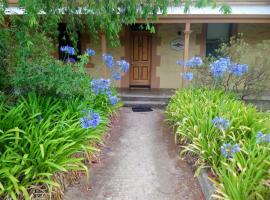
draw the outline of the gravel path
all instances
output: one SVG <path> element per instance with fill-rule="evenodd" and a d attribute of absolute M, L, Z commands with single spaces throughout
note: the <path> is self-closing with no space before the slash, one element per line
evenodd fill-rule
<path fill-rule="evenodd" d="M 163 110 L 154 110 L 153 112 L 139 113 L 132 112 L 131 108 L 121 108 L 119 120 L 113 129 L 111 134 L 111 138 L 103 152 L 104 155 L 100 162 L 94 165 L 91 169 L 89 182 L 83 181 L 79 184 L 69 188 L 65 194 L 65 200 L 202 200 L 203 196 L 200 188 L 197 179 L 193 177 L 193 172 L 188 164 L 179 159 L 177 149 L 172 135 L 169 129 L 164 122 Z"/>

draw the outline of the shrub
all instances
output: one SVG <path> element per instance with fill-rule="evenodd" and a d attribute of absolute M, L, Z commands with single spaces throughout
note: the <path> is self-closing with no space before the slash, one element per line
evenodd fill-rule
<path fill-rule="evenodd" d="M 232 199 L 238 200 L 243 199 L 254 199 L 262 197 L 266 198 L 269 193 L 269 186 L 267 186 L 267 179 L 269 182 L 269 176 L 270 156 L 269 158 L 270 148 L 269 143 L 265 142 L 258 144 L 256 141 L 259 131 L 265 132 L 270 130 L 265 123 L 267 119 L 264 114 L 257 112 L 255 107 L 251 105 L 247 105 L 237 99 L 233 93 L 224 92 L 223 90 L 194 89 L 187 89 L 177 92 L 172 98 L 167 108 L 166 112 L 169 122 L 176 127 L 176 133 L 183 145 L 184 150 L 182 154 L 188 153 L 197 158 L 197 174 L 203 168 L 210 168 L 218 177 L 217 185 L 219 198 Z"/>
<path fill-rule="evenodd" d="M 94 111 L 101 116 L 101 120 L 97 127 L 93 128 L 82 128 L 79 118 L 83 117 L 82 108 L 87 109 L 84 102 L 79 98 L 64 100 L 51 97 L 44 97 L 33 94 L 29 94 L 26 98 L 20 98 L 16 105 L 11 106 L 0 104 L 0 167 L 0 197 L 6 198 L 19 199 L 23 196 L 26 199 L 30 199 L 30 195 L 35 195 L 35 190 L 31 189 L 35 187 L 37 192 L 40 188 L 47 188 L 44 192 L 51 192 L 54 187 L 58 187 L 61 185 L 53 177 L 54 174 L 59 172 L 76 171 L 81 170 L 87 172 L 87 168 L 84 163 L 84 154 L 92 153 L 96 151 L 95 144 L 101 142 L 103 133 L 106 132 L 108 121 L 108 113 L 97 109 Z"/>
<path fill-rule="evenodd" d="M 211 71 L 211 64 L 215 62 L 217 58 L 210 55 L 206 59 L 205 57 L 204 66 L 199 68 L 195 70 L 197 74 L 196 79 L 196 85 L 213 88 L 222 88 L 228 91 L 233 91 L 238 93 L 242 99 L 247 96 L 252 95 L 260 95 L 267 89 L 269 84 L 270 72 L 269 68 L 270 64 L 270 60 L 268 54 L 270 50 L 270 41 L 263 41 L 260 43 L 252 46 L 245 41 L 242 35 L 237 36 L 239 37 L 232 37 L 229 43 L 223 43 L 217 51 L 218 58 L 230 58 L 229 62 L 228 69 L 224 69 L 224 73 L 223 73 L 221 78 L 216 78 Z M 234 70 L 234 73 L 231 72 Z"/>
<path fill-rule="evenodd" d="M 63 97 L 70 97 L 83 96 L 87 92 L 89 92 L 89 86 L 90 78 L 83 69 L 85 68 L 78 66 L 81 64 L 67 64 L 59 60 L 55 60 L 54 58 L 47 58 L 42 60 L 31 62 L 29 62 L 27 66 L 18 67 L 12 77 L 16 94 L 22 95 L 28 92 L 34 92 L 39 94 Z"/>

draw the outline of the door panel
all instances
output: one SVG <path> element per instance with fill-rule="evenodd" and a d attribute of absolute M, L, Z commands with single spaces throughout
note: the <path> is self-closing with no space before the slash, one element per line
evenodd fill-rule
<path fill-rule="evenodd" d="M 149 49 L 148 51 L 149 47 L 149 37 L 147 36 L 142 36 L 142 60 L 144 61 L 148 61 L 149 59 Z"/>
<path fill-rule="evenodd" d="M 142 66 L 141 69 L 141 75 L 140 79 L 143 80 L 148 80 L 148 66 Z"/>
<path fill-rule="evenodd" d="M 149 33 L 137 32 L 133 32 L 131 38 L 131 60 L 130 81 L 130 85 L 134 86 L 138 85 L 149 86 L 150 84 L 150 80 L 151 60 L 151 36 Z"/>
<path fill-rule="evenodd" d="M 139 76 L 140 78 L 140 71 L 138 66 L 133 66 L 133 70 L 132 68 L 133 72 L 133 77 L 132 75 L 133 79 L 134 80 L 140 80 Z"/>
<path fill-rule="evenodd" d="M 139 39 L 141 39 L 137 36 L 134 36 L 133 41 L 133 61 L 139 61 L 140 60 L 139 55 L 140 57 L 139 52 Z"/>

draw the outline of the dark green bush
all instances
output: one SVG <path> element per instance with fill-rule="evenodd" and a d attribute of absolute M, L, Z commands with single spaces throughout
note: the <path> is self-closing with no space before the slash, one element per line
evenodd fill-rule
<path fill-rule="evenodd" d="M 30 63 L 26 66 L 18 67 L 16 70 L 14 75 L 12 76 L 13 78 L 14 87 L 18 94 L 24 94 L 28 92 L 34 92 L 38 94 L 65 97 L 69 97 L 84 96 L 85 92 L 89 92 L 90 85 L 90 77 L 85 71 L 80 69 L 77 65 L 63 63 L 62 61 L 56 60 L 53 58 L 49 58 L 42 61 Z"/>

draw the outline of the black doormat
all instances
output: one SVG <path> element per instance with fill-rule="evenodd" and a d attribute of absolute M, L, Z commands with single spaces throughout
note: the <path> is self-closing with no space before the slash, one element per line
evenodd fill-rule
<path fill-rule="evenodd" d="M 135 112 L 149 112 L 153 111 L 151 108 L 151 107 L 146 106 L 148 107 L 144 106 L 146 107 L 141 106 L 139 107 L 132 107 L 132 111 Z"/>

